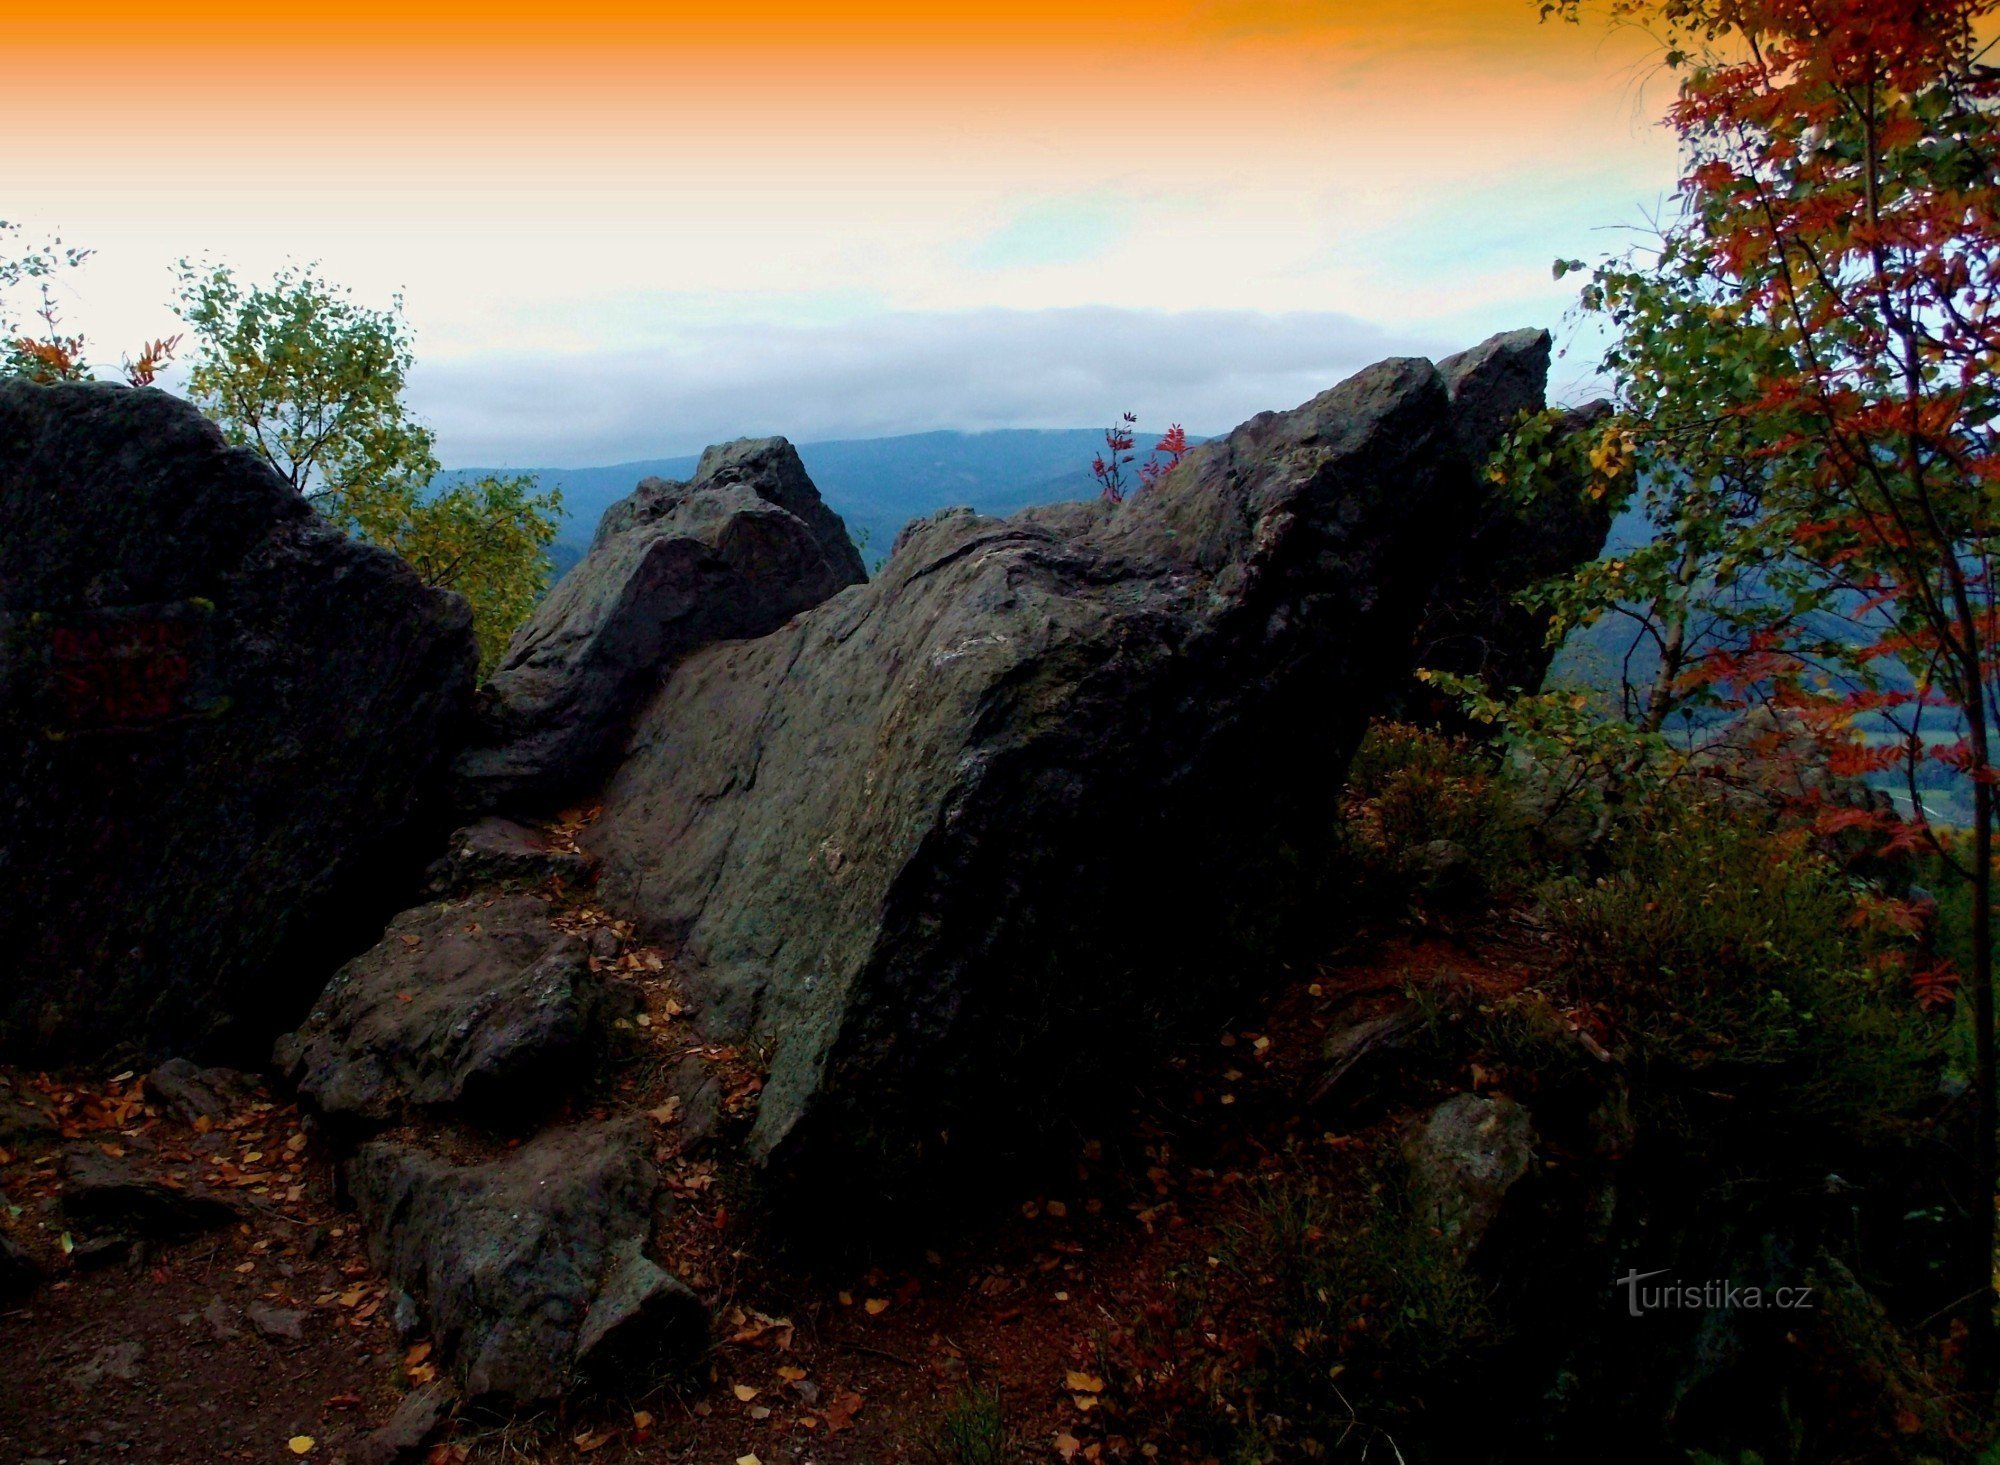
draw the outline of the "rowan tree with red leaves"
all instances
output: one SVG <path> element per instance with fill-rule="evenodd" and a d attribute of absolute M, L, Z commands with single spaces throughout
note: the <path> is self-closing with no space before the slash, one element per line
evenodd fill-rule
<path fill-rule="evenodd" d="M 2000 73 L 1985 60 L 1998 0 L 1611 0 L 1599 10 L 1659 35 L 1679 86 L 1668 119 L 1682 143 L 1684 179 L 1657 245 L 1594 270 L 1584 305 L 1608 316 L 1617 338 L 1605 362 L 1618 385 L 1656 540 L 1613 570 L 1596 566 L 1574 595 L 1617 599 L 1652 628 L 1660 665 L 1640 720 L 1657 732 L 1671 706 L 1767 702 L 1831 732 L 1878 732 L 1842 755 L 1853 772 L 1904 765 L 1917 824 L 1970 884 L 1975 1125 L 1965 1226 L 1973 1355 L 1989 1386 L 1994 1372 L 1995 1069 L 1992 878 L 2000 672 L 1994 558 L 2000 534 Z M 1925 760 L 1959 769 L 1970 788 L 1969 856 L 1934 836 L 1916 781 Z M 1577 0 L 1542 9 L 1576 20 Z"/>

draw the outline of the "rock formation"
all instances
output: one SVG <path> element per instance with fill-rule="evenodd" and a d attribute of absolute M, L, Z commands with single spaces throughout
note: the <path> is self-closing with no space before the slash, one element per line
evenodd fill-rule
<path fill-rule="evenodd" d="M 458 1167 L 407 1144 L 381 1140 L 364 1146 L 347 1167 L 348 1182 L 369 1231 L 372 1257 L 385 1273 L 423 1303 L 436 1343 L 467 1394 L 531 1404 L 560 1397 L 586 1374 L 614 1367 L 615 1361 L 697 1351 L 706 1336 L 706 1312 L 690 1291 L 643 1255 L 658 1184 L 645 1120 L 554 1130 L 491 1163 Z"/>
<path fill-rule="evenodd" d="M 481 735 L 458 762 L 462 800 L 472 809 L 546 810 L 601 778 L 621 746 L 633 713 L 683 655 L 716 641 L 760 636 L 866 574 L 839 518 L 823 504 L 790 443 L 778 437 L 710 446 L 688 483 L 650 479 L 604 513 L 588 556 L 565 576 L 514 638 L 498 670 L 481 693 Z"/>
<path fill-rule="evenodd" d="M 359 1122 L 386 1122 L 407 1107 L 450 1107 L 488 1116 L 514 1115 L 553 1099 L 581 1070 L 591 1050 L 605 994 L 579 938 L 549 928 L 545 902 L 523 894 L 418 908 L 398 916 L 377 945 L 342 968 L 325 989 L 301 1028 L 279 1040 L 272 1060 L 308 1103 L 330 1117 Z"/>
<path fill-rule="evenodd" d="M 1524 506 L 1489 497 L 1449 557 L 1417 632 L 1416 666 L 1476 678 L 1495 694 L 1540 690 L 1556 650 L 1547 643 L 1549 615 L 1518 603 L 1520 593 L 1595 558 L 1602 551 L 1613 520 L 1609 500 L 1587 498 L 1580 483 L 1565 486 Z M 1522 408 L 1542 410 L 1551 339 L 1546 331 L 1519 331 L 1500 336 L 1438 363 L 1454 402 L 1462 445 L 1477 465 L 1489 455 Z M 1416 684 L 1402 694 L 1403 715 L 1459 731 L 1471 731 L 1445 696 Z M 1559 439 L 1592 427 L 1610 414 L 1609 403 L 1597 402 L 1563 413 L 1556 435 Z"/>
<path fill-rule="evenodd" d="M 0 1049 L 46 1061 L 122 1049 L 162 1055 L 254 1050 L 303 1011 L 327 976 L 329 951 L 354 950 L 393 906 L 384 887 L 421 868 L 413 842 L 470 702 L 476 655 L 465 602 L 424 586 L 397 556 L 342 535 L 250 451 L 231 448 L 194 407 L 160 392 L 96 384 L 37 385 L 0 381 L 0 888 Z"/>
<path fill-rule="evenodd" d="M 1485 426 L 1539 403 L 1547 338 L 1529 332 L 1499 339 L 1456 373 L 1456 394 L 1429 361 L 1386 361 L 1290 412 L 1258 416 L 1122 507 L 1072 504 L 1000 521 L 952 510 L 906 528 L 879 576 L 759 640 L 713 647 L 684 661 L 645 710 L 586 844 L 603 859 L 602 891 L 655 937 L 675 939 L 701 979 L 712 1026 L 758 1035 L 773 1046 L 751 1148 L 781 1166 L 894 1176 L 923 1158 L 1023 1127 L 1040 1107 L 1247 981 L 1312 903 L 1348 758 L 1372 710 L 1408 676 L 1413 632 L 1455 529 L 1470 517 Z"/>

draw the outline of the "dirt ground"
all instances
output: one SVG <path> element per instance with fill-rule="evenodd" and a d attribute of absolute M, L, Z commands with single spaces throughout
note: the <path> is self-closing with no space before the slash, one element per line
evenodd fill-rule
<path fill-rule="evenodd" d="M 640 997 L 650 1049 L 591 1103 L 603 1113 L 645 1106 L 673 1066 L 696 1054 L 718 1072 L 724 1143 L 683 1154 L 672 1104 L 659 1106 L 660 1161 L 675 1203 L 657 1250 L 714 1308 L 714 1348 L 695 1373 L 535 1415 L 502 1417 L 461 1408 L 417 1460 L 666 1460 L 771 1465 L 950 1458 L 938 1431 L 971 1400 L 997 1399 L 1006 1459 L 1198 1460 L 1174 1429 L 1173 1390 L 1218 1377 L 1259 1340 L 1253 1278 L 1239 1310 L 1220 1307 L 1180 1335 L 1209 1356 L 1161 1358 L 1149 1340 L 1188 1271 L 1213 1270 L 1252 1190 L 1276 1174 L 1308 1168 L 1338 1183 L 1360 1142 L 1308 1108 L 1326 1035 L 1399 1001 L 1408 982 L 1501 993 L 1532 978 L 1536 952 L 1530 935 L 1498 925 L 1461 939 L 1394 935 L 1306 972 L 1190 1052 L 1135 1109 L 1079 1141 L 1069 1179 L 900 1251 L 894 1265 L 815 1271 L 793 1261 L 747 1214 L 726 1138 L 755 1102 L 755 1069 L 731 1050 L 700 1047 L 680 1020 L 670 964 L 634 947 L 607 963 Z M 147 1101 L 141 1075 L 0 1071 L 55 1127 L 0 1142 L 0 1227 L 42 1261 L 50 1280 L 0 1315 L 0 1462 L 340 1461 L 439 1367 L 424 1337 L 398 1339 L 390 1299 L 336 1193 L 334 1161 L 311 1123 L 266 1088 L 199 1132 Z M 241 1225 L 122 1257 L 90 1257 L 69 1238 L 56 1200 L 59 1156 L 80 1144 L 128 1157 L 172 1183 L 221 1191 L 239 1204 Z M 257 1325 L 271 1308 L 304 1313 L 296 1339 Z M 1396 1122 L 1379 1108 L 1365 1123 Z"/>

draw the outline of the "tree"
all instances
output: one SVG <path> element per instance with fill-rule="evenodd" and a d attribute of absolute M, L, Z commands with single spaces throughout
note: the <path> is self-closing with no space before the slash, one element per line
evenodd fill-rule
<path fill-rule="evenodd" d="M 544 552 L 560 520 L 560 492 L 537 493 L 532 477 L 492 478 L 438 488 L 433 434 L 410 417 L 402 398 L 413 354 L 399 296 L 386 311 L 368 308 L 306 266 L 282 269 L 269 286 L 244 286 L 226 266 L 197 267 L 181 261 L 176 305 L 196 337 L 189 393 L 233 441 L 254 450 L 324 514 L 351 534 L 399 553 L 429 584 L 463 593 L 473 607 L 483 670 L 489 670 L 546 586 L 548 563 Z"/>
<path fill-rule="evenodd" d="M 1854 731 L 1893 727 L 1889 747 L 1851 743 L 1844 765 L 1858 772 L 1902 762 L 1914 793 L 1919 763 L 1937 760 L 1963 771 L 1973 797 L 1968 859 L 1935 838 L 1920 800 L 1912 817 L 1971 885 L 1974 1125 L 1965 1216 L 1972 1355 L 1987 1387 L 1994 1375 L 1995 1066 L 1992 901 L 1996 714 L 2000 714 L 1994 557 L 2000 532 L 2000 389 L 2000 72 L 1985 65 L 1982 40 L 2000 0 L 1608 0 L 1611 16 L 1654 29 L 1680 84 L 1669 118 L 1682 143 L 1684 179 L 1658 249 L 1596 270 L 1584 304 L 1607 314 L 1618 337 L 1608 359 L 1658 507 L 1652 564 L 1636 586 L 1606 579 L 1596 589 L 1626 594 L 1662 641 L 1661 699 L 1707 698 L 1732 708 L 1758 698 Z M 1747 577 L 1756 584 L 1731 632 L 1698 645 L 1687 640 L 1690 613 L 1719 605 L 1718 591 Z M 1576 19 L 1577 0 L 1543 9 Z"/>

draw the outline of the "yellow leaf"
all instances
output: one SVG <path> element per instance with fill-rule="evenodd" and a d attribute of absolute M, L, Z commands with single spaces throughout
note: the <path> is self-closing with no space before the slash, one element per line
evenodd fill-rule
<path fill-rule="evenodd" d="M 1101 1377 L 1075 1370 L 1066 1371 L 1065 1383 L 1068 1390 L 1092 1393 L 1102 1392 L 1106 1384 Z"/>
<path fill-rule="evenodd" d="M 754 1387 L 740 1383 L 733 1386 L 733 1392 L 739 1400 L 746 1403 L 757 1397 L 759 1390 Z"/>
<path fill-rule="evenodd" d="M 761 1462 L 755 1454 L 747 1454 L 737 1458 L 735 1465 L 761 1465 Z"/>
<path fill-rule="evenodd" d="M 1066 1461 L 1073 1459 L 1080 1449 L 1080 1443 L 1075 1436 L 1065 1431 L 1057 1434 L 1054 1439 L 1054 1446 L 1059 1455 Z"/>
<path fill-rule="evenodd" d="M 807 1370 L 791 1365 L 785 1365 L 779 1367 L 776 1371 L 779 1377 L 788 1382 L 794 1382 L 805 1379 L 807 1375 Z"/>
<path fill-rule="evenodd" d="M 872 1316 L 877 1316 L 886 1311 L 890 1304 L 888 1300 L 877 1298 L 869 1298 L 864 1304 L 866 1312 Z"/>
<path fill-rule="evenodd" d="M 600 1448 L 615 1437 L 615 1432 L 607 1430 L 594 1432 L 587 1430 L 574 1437 L 573 1442 L 580 1453 L 590 1453 Z"/>
<path fill-rule="evenodd" d="M 634 1411 L 632 1418 L 634 1430 L 645 1431 L 650 1429 L 654 1423 L 654 1417 L 648 1411 Z"/>
<path fill-rule="evenodd" d="M 293 1455 L 303 1456 L 309 1453 L 315 1448 L 316 1440 L 310 1435 L 295 1435 L 288 1440 L 288 1448 Z"/>

